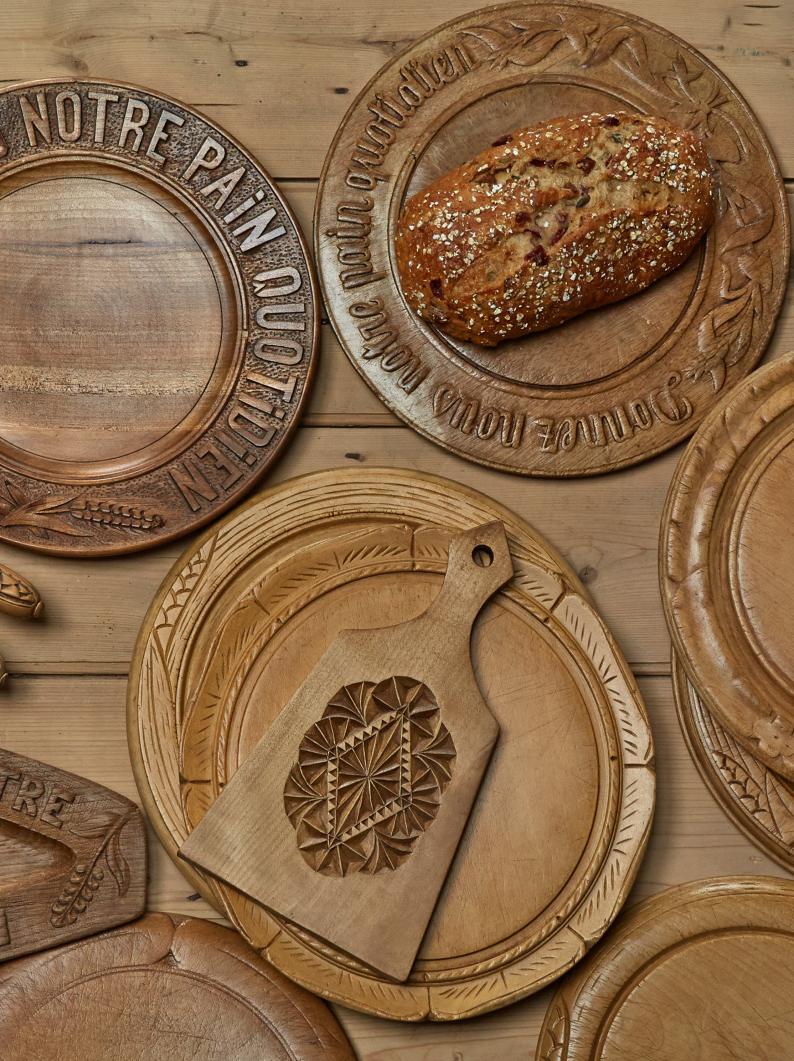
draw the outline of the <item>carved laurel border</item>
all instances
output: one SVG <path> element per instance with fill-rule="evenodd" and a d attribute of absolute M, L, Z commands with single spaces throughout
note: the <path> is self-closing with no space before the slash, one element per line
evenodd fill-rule
<path fill-rule="evenodd" d="M 187 830 L 179 793 L 180 775 L 179 746 L 185 690 L 181 687 L 193 622 L 221 590 L 226 577 L 250 559 L 252 541 L 267 520 L 269 550 L 323 510 L 333 516 L 371 512 L 401 522 L 408 507 L 419 523 L 443 519 L 445 526 L 461 528 L 495 516 L 503 520 L 522 571 L 512 589 L 531 610 L 559 621 L 561 633 L 585 652 L 593 681 L 603 689 L 614 723 L 624 783 L 615 792 L 617 818 L 598 874 L 586 894 L 578 896 L 567 924 L 530 953 L 516 952 L 508 965 L 485 961 L 472 977 L 455 983 L 398 984 L 377 980 L 354 969 L 330 964 L 340 956 L 312 939 L 311 949 L 297 931 L 284 932 L 270 917 L 262 918 L 248 938 L 290 977 L 319 994 L 373 1014 L 399 1019 L 455 1019 L 494 1009 L 542 987 L 582 957 L 615 916 L 632 883 L 648 838 L 654 791 L 651 736 L 641 699 L 627 668 L 599 618 L 580 595 L 574 575 L 515 516 L 476 492 L 431 476 L 383 469 L 307 475 L 259 496 L 206 535 L 176 564 L 150 609 L 136 648 L 129 687 L 128 720 L 132 760 L 141 795 L 159 836 L 173 858 Z M 251 923 L 256 907 L 247 900 L 232 904 L 224 890 L 181 865 L 180 869 L 238 928 Z"/>
<path fill-rule="evenodd" d="M 714 797 L 739 828 L 768 855 L 790 872 L 794 872 L 794 785 L 776 774 L 746 750 L 710 713 L 686 675 L 683 667 L 674 654 L 672 664 L 675 701 L 680 723 L 692 758 Z"/>
<path fill-rule="evenodd" d="M 660 585 L 666 620 L 677 656 L 709 711 L 719 719 L 752 755 L 778 773 L 794 781 L 794 725 L 791 721 L 790 692 L 773 677 L 775 668 L 764 665 L 763 648 L 751 637 L 732 589 L 737 579 L 729 577 L 735 556 L 734 532 L 742 503 L 767 466 L 767 456 L 776 443 L 775 430 L 790 432 L 794 411 L 794 353 L 760 369 L 728 394 L 706 419 L 680 459 L 673 478 L 662 517 L 659 560 Z M 753 461 L 747 465 L 746 454 L 752 449 Z"/>

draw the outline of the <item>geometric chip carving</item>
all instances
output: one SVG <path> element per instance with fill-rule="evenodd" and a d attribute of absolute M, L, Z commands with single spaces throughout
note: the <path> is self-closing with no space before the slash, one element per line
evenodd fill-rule
<path fill-rule="evenodd" d="M 452 737 L 441 719 L 440 707 L 429 688 L 417 679 L 395 675 L 378 683 L 362 682 L 345 686 L 332 698 L 319 721 L 306 732 L 284 788 L 284 809 L 296 832 L 297 845 L 304 860 L 321 875 L 336 876 L 393 870 L 408 859 L 418 839 L 435 819 L 454 766 L 456 752 Z"/>

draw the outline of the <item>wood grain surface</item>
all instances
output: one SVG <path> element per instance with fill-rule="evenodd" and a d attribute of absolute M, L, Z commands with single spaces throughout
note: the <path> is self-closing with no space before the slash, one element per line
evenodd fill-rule
<path fill-rule="evenodd" d="M 92 781 L 31 758 L 0 749 L 0 962 L 107 930 L 139 916 L 145 910 L 147 879 L 147 848 L 143 815 L 134 802 Z"/>
<path fill-rule="evenodd" d="M 794 1027 L 789 1000 L 794 984 L 794 883 L 762 877 L 715 878 L 683 885 L 653 897 L 623 917 L 611 935 L 564 983 L 550 1005 L 536 1053 L 536 1061 L 676 1061 L 697 1057 L 699 1061 L 783 1061 L 790 1053 Z"/>
<path fill-rule="evenodd" d="M 788 272 L 789 226 L 783 183 L 761 126 L 728 80 L 685 41 L 628 14 L 578 2 L 533 0 L 465 13 L 402 51 L 361 90 L 335 136 L 320 177 L 313 240 L 326 309 L 345 351 L 360 374 L 390 408 L 425 437 L 470 460 L 521 474 L 550 477 L 597 474 L 638 463 L 688 437 L 721 395 L 758 363 L 782 302 Z M 619 209 L 604 234 L 577 260 L 576 236 L 561 237 L 568 222 L 564 205 L 540 222 L 529 176 L 554 170 L 567 195 L 590 190 L 596 203 L 597 171 L 584 178 L 569 141 L 580 135 L 549 124 L 540 140 L 555 149 L 512 147 L 504 141 L 515 130 L 561 117 L 618 110 L 662 117 L 702 139 L 715 178 L 717 201 L 714 222 L 687 261 L 639 294 L 540 333 L 510 339 L 492 349 L 459 337 L 478 332 L 459 322 L 453 333 L 416 317 L 398 279 L 408 253 L 438 264 L 438 285 L 470 241 L 489 242 L 488 225 L 494 220 L 496 233 L 512 232 L 522 212 L 538 226 L 560 226 L 538 282 L 551 284 L 546 297 L 573 307 L 589 279 L 605 293 L 630 290 L 637 275 L 620 246 Z M 469 192 L 436 195 L 426 214 L 440 213 L 449 224 L 423 243 L 419 215 L 411 215 L 417 230 L 399 244 L 397 220 L 406 202 L 475 155 L 481 160 L 473 187 L 486 206 L 459 205 Z M 471 265 L 454 313 L 477 314 L 475 303 L 490 275 Z M 668 177 L 655 173 L 650 186 L 684 190 L 687 152 L 681 147 Z M 492 163 L 513 191 L 500 196 L 482 185 L 486 149 L 504 156 Z M 501 322 L 523 307 L 505 279 L 504 292 L 493 298 Z M 495 254 L 492 280 L 496 287 L 509 256 L 528 235 L 518 233 Z M 644 163 L 641 135 L 618 165 L 626 178 Z M 630 133 L 618 129 L 606 137 L 610 151 L 624 152 Z M 571 256 L 566 283 L 558 283 L 558 250 Z M 647 250 L 646 264 L 660 267 L 674 240 L 659 255 Z M 458 226 L 448 220 L 457 209 L 470 211 Z M 630 235 L 640 241 L 651 236 L 637 227 Z M 428 276 L 418 264 L 415 283 Z"/>
<path fill-rule="evenodd" d="M 0 1023 L 6 1055 L 16 1061 L 54 1060 L 78 1055 L 86 1061 L 112 1061 L 120 1056 L 133 1061 L 289 1061 L 353 1061 L 352 1050 L 336 1020 L 324 1004 L 289 981 L 266 963 L 234 932 L 199 919 L 154 913 L 116 930 L 30 958 L 24 958 L 0 967 Z"/>
<path fill-rule="evenodd" d="M 199 113 L 146 89 L 101 80 L 40 80 L 0 90 L 0 537 L 42 552 L 94 556 L 137 551 L 179 537 L 209 521 L 249 491 L 286 445 L 306 400 L 315 365 L 319 314 L 312 269 L 302 237 L 280 192 L 243 147 Z"/>
<path fill-rule="evenodd" d="M 94 4 L 91 0 L 6 0 L 0 50 L 6 82 L 49 77 L 104 77 L 142 83 L 197 107 L 234 134 L 282 185 L 307 237 L 321 162 L 351 99 L 391 55 L 436 25 L 481 5 L 467 0 L 402 0 L 390 5 L 350 0 L 343 12 L 328 0 L 297 0 L 288 6 L 212 0 Z M 483 490 L 530 522 L 556 546 L 579 574 L 634 669 L 650 713 L 657 748 L 658 804 L 649 850 L 630 901 L 708 874 L 787 874 L 744 836 L 715 802 L 686 751 L 672 700 L 669 644 L 659 599 L 656 566 L 660 514 L 678 454 L 669 454 L 627 471 L 593 480 L 562 482 L 521 480 L 459 461 L 400 425 L 360 379 L 324 324 L 317 379 L 301 429 L 266 483 L 320 468 L 374 464 L 414 467 L 441 474 Z M 2 547 L 0 559 L 34 582 L 48 605 L 42 623 L 23 624 L 0 614 L 0 644 L 14 674 L 0 694 L 0 745 L 84 775 L 137 800 L 125 737 L 125 675 L 145 609 L 182 547 L 168 546 L 147 554 L 98 562 L 66 561 Z M 786 178 L 794 179 L 794 125 L 790 119 L 794 22 L 786 0 L 761 4 L 731 0 L 664 0 L 623 0 L 619 7 L 658 23 L 697 47 L 733 81 L 763 122 Z M 532 1056 L 551 991 L 494 1014 L 454 1025 L 400 1025 L 336 1008 L 362 1060 L 370 1061 L 519 1061 Z M 217 917 L 188 885 L 152 836 L 149 909 Z M 794 300 L 788 297 L 766 358 L 794 348 Z"/>
<path fill-rule="evenodd" d="M 446 574 L 437 595 L 423 613 L 397 624 L 350 628 L 339 632 L 182 847 L 179 855 L 237 888 L 270 909 L 396 981 L 407 980 L 466 825 L 500 730 L 476 679 L 471 658 L 472 629 L 481 610 L 494 593 L 513 577 L 513 564 L 503 525 L 497 521 L 468 529 L 450 539 Z M 325 749 L 325 763 L 318 768 L 318 749 Z M 269 531 L 266 520 L 260 520 L 263 536 Z M 257 701 L 262 687 L 247 694 Z"/>
<path fill-rule="evenodd" d="M 571 571 L 532 529 L 487 497 L 452 482 L 413 472 L 378 468 L 314 473 L 264 493 L 202 537 L 169 573 L 149 611 L 134 656 L 130 683 L 128 725 L 133 764 L 151 822 L 172 858 L 338 631 L 410 619 L 431 603 L 447 561 L 450 534 L 495 518 L 507 528 L 516 576 L 487 606 L 471 647 L 475 673 L 503 735 L 412 974 L 403 985 L 387 980 L 213 879 L 191 872 L 188 878 L 284 971 L 325 996 L 375 1014 L 407 1020 L 453 1020 L 506 1005 L 551 981 L 606 929 L 625 897 L 647 841 L 654 787 L 652 752 L 643 706 L 618 652 Z M 495 885 L 494 859 L 505 866 Z"/>
<path fill-rule="evenodd" d="M 794 445 L 794 352 L 755 373 L 734 389 L 711 413 L 689 445 L 676 468 L 663 515 L 660 545 L 660 578 L 663 603 L 677 655 L 708 708 L 752 755 L 789 780 L 794 780 L 794 665 L 790 656 L 794 625 L 790 601 L 794 588 L 794 549 L 791 528 L 794 500 L 791 496 Z"/>

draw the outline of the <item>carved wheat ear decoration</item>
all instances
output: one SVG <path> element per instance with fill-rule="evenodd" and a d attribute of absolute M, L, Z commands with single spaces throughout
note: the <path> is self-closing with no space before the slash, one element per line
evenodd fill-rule
<path fill-rule="evenodd" d="M 75 835 L 85 838 L 99 838 L 100 843 L 93 857 L 89 862 L 76 865 L 64 889 L 52 906 L 50 921 L 55 928 L 73 924 L 86 912 L 105 878 L 105 866 L 114 880 L 119 898 L 123 898 L 129 889 L 131 876 L 129 866 L 121 851 L 120 834 L 130 817 L 128 813 L 120 815 L 101 815 L 95 819 L 72 826 L 71 830 Z"/>

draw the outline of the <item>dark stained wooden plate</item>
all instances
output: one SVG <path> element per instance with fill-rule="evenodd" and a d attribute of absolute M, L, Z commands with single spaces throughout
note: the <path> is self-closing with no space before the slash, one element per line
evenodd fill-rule
<path fill-rule="evenodd" d="M 96 81 L 50 81 L 9 87 L 0 92 L 0 539 L 56 554 L 99 555 L 142 549 L 176 537 L 209 521 L 245 493 L 272 464 L 296 423 L 312 373 L 317 333 L 317 302 L 308 254 L 291 211 L 264 170 L 236 141 L 204 117 L 173 100 L 130 86 Z"/>
<path fill-rule="evenodd" d="M 413 970 L 405 983 L 394 982 L 227 886 L 178 862 L 192 883 L 289 977 L 330 999 L 375 1015 L 405 1020 L 453 1020 L 500 1007 L 538 990 L 576 962 L 612 921 L 635 877 L 649 832 L 654 797 L 653 746 L 641 698 L 619 650 L 570 570 L 540 536 L 508 510 L 460 484 L 411 471 L 370 468 L 321 472 L 286 482 L 255 498 L 199 539 L 167 576 L 140 632 L 129 685 L 128 729 L 135 776 L 151 820 L 172 858 L 340 630 L 392 625 L 420 614 L 440 590 L 451 534 L 497 519 L 506 527 L 516 576 L 485 606 L 475 626 L 471 655 L 482 696 L 501 727 L 500 739 Z"/>
<path fill-rule="evenodd" d="M 147 878 L 146 826 L 141 811 L 132 801 L 89 780 L 0 748 L 0 962 L 95 934 L 139 917 L 145 909 Z"/>
<path fill-rule="evenodd" d="M 384 402 L 419 432 L 460 456 L 507 471 L 544 476 L 596 474 L 639 462 L 688 437 L 715 401 L 759 361 L 773 328 L 787 282 L 789 226 L 783 183 L 767 140 L 752 112 L 727 79 L 690 45 L 643 19 L 606 8 L 576 3 L 515 3 L 474 12 L 439 28 L 387 64 L 363 90 L 344 119 L 325 161 L 315 215 L 315 248 L 323 292 L 333 326 L 353 364 Z M 490 349 L 449 339 L 414 316 L 401 297 L 393 255 L 394 227 L 404 199 L 513 129 L 554 116 L 619 108 L 662 115 L 704 136 L 720 186 L 720 218 L 684 267 L 637 296 L 548 331 Z"/>
<path fill-rule="evenodd" d="M 550 1004 L 538 1044 L 535 1061 L 751 1061 L 784 1061 L 790 1057 L 794 1031 L 790 1002 L 794 984 L 794 882 L 771 877 L 725 877 L 688 883 L 669 889 L 629 910 L 599 947 L 566 980 Z"/>
<path fill-rule="evenodd" d="M 665 613 L 677 656 L 706 707 L 753 757 L 781 776 L 794 780 L 794 534 L 794 353 L 761 368 L 734 390 L 705 421 L 676 467 L 662 519 L 660 547 L 660 580 Z"/>
<path fill-rule="evenodd" d="M 705 706 L 678 659 L 673 655 L 673 681 L 676 707 L 687 744 L 697 767 L 715 798 L 739 828 L 767 854 L 790 872 L 794 872 L 794 784 L 771 770 L 736 739 Z"/>
<path fill-rule="evenodd" d="M 236 933 L 205 920 L 153 913 L 119 930 L 0 967 L 0 1021 L 4 1057 L 14 1061 L 61 1061 L 77 1057 L 84 1061 L 285 1061 L 355 1061 L 352 1049 L 329 1007 L 294 985 L 260 958 Z"/>

